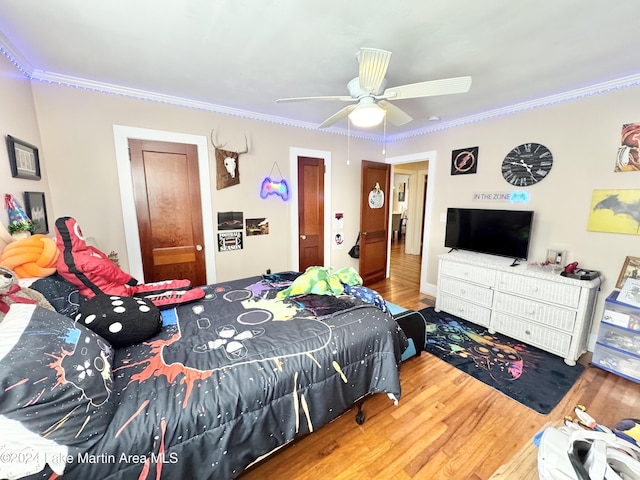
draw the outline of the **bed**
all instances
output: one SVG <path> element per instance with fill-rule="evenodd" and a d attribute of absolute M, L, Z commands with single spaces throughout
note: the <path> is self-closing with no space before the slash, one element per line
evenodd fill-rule
<path fill-rule="evenodd" d="M 388 394 L 390 402 L 400 399 L 399 366 L 408 341 L 388 311 L 353 295 L 303 295 L 281 298 L 277 297 L 288 282 L 260 276 L 206 286 L 204 299 L 162 313 L 163 326 L 159 334 L 145 342 L 115 350 L 96 334 L 66 316 L 29 305 L 14 306 L 0 326 L 0 338 L 15 338 L 14 345 L 0 344 L 0 468 L 32 469 L 30 478 L 55 478 L 64 471 L 64 479 L 213 478 L 218 480 L 238 477 L 246 468 L 290 442 L 325 425 L 371 394 Z"/>

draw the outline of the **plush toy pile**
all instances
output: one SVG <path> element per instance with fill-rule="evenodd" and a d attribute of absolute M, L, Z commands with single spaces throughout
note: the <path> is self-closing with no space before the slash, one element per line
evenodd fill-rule
<path fill-rule="evenodd" d="M 86 243 L 81 230 L 74 218 L 63 217 L 56 220 L 56 239 L 38 234 L 19 240 L 12 238 L 4 227 L 0 230 L 0 321 L 14 303 L 34 303 L 74 319 L 98 333 L 115 347 L 122 347 L 143 341 L 155 335 L 161 328 L 160 310 L 203 298 L 206 294 L 202 288 L 192 288 L 189 280 L 171 280 L 141 284 L 129 274 L 120 269 L 106 254 Z M 27 279 L 21 283 L 33 288 L 24 288 L 18 283 L 18 279 Z"/>
<path fill-rule="evenodd" d="M 100 293 L 122 296 L 136 296 L 149 298 L 158 308 L 169 308 L 179 304 L 190 302 L 204 297 L 205 293 L 201 288 L 191 288 L 190 280 L 169 280 L 158 282 L 141 284 L 129 274 L 123 271 L 101 251 L 87 244 L 80 228 L 75 219 L 71 217 L 63 217 L 56 220 L 56 241 L 60 254 L 58 258 L 57 267 L 58 272 L 63 278 L 77 287 L 83 296 L 89 299 Z"/>

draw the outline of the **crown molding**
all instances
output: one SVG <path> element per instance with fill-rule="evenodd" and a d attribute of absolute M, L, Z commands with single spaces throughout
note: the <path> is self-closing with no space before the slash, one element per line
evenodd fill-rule
<path fill-rule="evenodd" d="M 0 52 L 11 61 L 18 70 L 24 74 L 27 78 L 31 78 L 31 75 L 34 69 L 30 63 L 3 33 L 4 32 L 0 31 Z"/>
<path fill-rule="evenodd" d="M 622 89 L 640 86 L 640 73 L 577 89 L 467 116 L 399 134 L 389 136 L 335 127 L 319 129 L 317 124 L 209 103 L 186 98 L 173 96 L 111 84 L 35 69 L 30 63 L 0 30 L 0 50 L 14 65 L 21 72 L 29 79 L 86 90 L 206 111 L 279 125 L 363 139 L 388 144 L 449 129 L 493 119 L 534 109 L 541 108 Z"/>
<path fill-rule="evenodd" d="M 438 132 L 448 129 L 501 117 L 529 110 L 551 106 L 561 103 L 568 102 L 595 95 L 604 94 L 618 90 L 640 86 L 640 74 L 632 75 L 561 93 L 484 112 L 441 123 L 431 126 L 395 135 L 386 140 L 390 142 L 394 142 Z"/>

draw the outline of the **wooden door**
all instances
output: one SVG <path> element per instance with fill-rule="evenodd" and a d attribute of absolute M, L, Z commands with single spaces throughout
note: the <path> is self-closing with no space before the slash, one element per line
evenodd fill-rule
<path fill-rule="evenodd" d="M 303 272 L 310 266 L 324 266 L 324 179 L 325 167 L 323 158 L 298 157 L 298 208 L 299 218 L 298 222 L 299 262 L 299 271 Z"/>
<path fill-rule="evenodd" d="M 146 283 L 174 279 L 189 279 L 194 286 L 206 285 L 205 257 L 197 149 L 196 145 L 129 139 L 129 146 L 135 202 L 141 248 L 144 278 Z"/>
<path fill-rule="evenodd" d="M 389 206 L 388 202 L 392 201 L 390 187 L 390 165 L 381 163 L 363 160 L 361 168 L 361 200 L 360 223 L 360 247 L 359 272 L 365 285 L 367 285 L 386 278 L 388 232 L 389 216 Z"/>

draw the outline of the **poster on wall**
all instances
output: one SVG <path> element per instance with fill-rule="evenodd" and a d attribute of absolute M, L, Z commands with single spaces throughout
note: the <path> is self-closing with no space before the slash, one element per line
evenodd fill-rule
<path fill-rule="evenodd" d="M 228 251 L 241 250 L 243 249 L 243 236 L 242 231 L 232 231 L 226 232 L 218 233 L 218 248 L 219 252 L 224 252 Z"/>
<path fill-rule="evenodd" d="M 631 123 L 629 124 L 624 124 L 622 128 L 621 139 L 621 143 L 619 147 L 614 171 L 619 172 L 623 172 L 640 171 L 640 123 Z"/>
<path fill-rule="evenodd" d="M 471 174 L 475 174 L 477 170 L 477 166 L 479 147 L 471 147 L 454 150 L 452 151 L 451 166 L 451 175 Z"/>
<path fill-rule="evenodd" d="M 593 190 L 590 212 L 588 222 L 588 231 L 631 234 L 640 235 L 640 190 L 632 189 L 627 189 L 623 190 Z"/>
<path fill-rule="evenodd" d="M 244 224 L 243 219 L 243 212 L 236 212 L 231 211 L 227 212 L 218 212 L 218 230 L 241 230 Z"/>
<path fill-rule="evenodd" d="M 269 223 L 267 218 L 256 218 L 252 219 L 246 219 L 246 235 L 249 236 L 261 235 L 265 235 L 269 234 Z"/>

